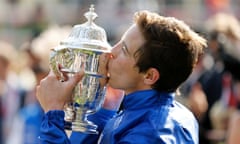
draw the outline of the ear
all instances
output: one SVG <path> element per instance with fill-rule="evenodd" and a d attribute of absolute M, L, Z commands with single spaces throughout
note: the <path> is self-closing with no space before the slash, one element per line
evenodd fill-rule
<path fill-rule="evenodd" d="M 160 78 L 160 74 L 158 70 L 155 68 L 151 68 L 148 70 L 147 71 L 144 75 L 144 83 L 148 85 L 152 85 Z"/>

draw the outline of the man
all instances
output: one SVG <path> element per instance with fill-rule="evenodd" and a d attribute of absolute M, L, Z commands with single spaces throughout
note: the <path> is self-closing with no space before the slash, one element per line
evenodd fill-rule
<path fill-rule="evenodd" d="M 102 63 L 107 60 L 106 65 L 102 64 L 101 68 L 106 68 L 109 76 L 108 80 L 109 90 L 102 108 L 97 112 L 88 118 L 98 125 L 99 135 L 95 135 L 73 132 L 69 140 L 63 129 L 64 125 L 64 113 L 62 110 L 64 105 L 70 98 L 72 89 L 84 74 L 81 72 L 70 78 L 66 77 L 65 82 L 60 82 L 52 72 L 41 82 L 37 89 L 37 97 L 46 114 L 42 123 L 40 139 L 41 143 L 69 143 L 80 144 L 95 143 L 108 144 L 123 143 L 144 144 L 167 143 L 185 144 L 190 143 L 194 144 L 198 143 L 198 125 L 192 113 L 183 106 L 174 100 L 175 93 L 180 84 L 187 79 L 206 45 L 206 41 L 194 32 L 183 22 L 171 17 L 163 17 L 147 11 L 140 11 L 135 14 L 135 22 L 124 34 L 121 39 L 113 48 L 111 54 L 107 55 Z M 122 96 L 118 94 L 114 95 L 115 89 L 119 89 L 123 90 L 125 95 L 122 100 Z M 120 113 L 116 114 L 121 101 L 123 105 L 123 109 Z"/>

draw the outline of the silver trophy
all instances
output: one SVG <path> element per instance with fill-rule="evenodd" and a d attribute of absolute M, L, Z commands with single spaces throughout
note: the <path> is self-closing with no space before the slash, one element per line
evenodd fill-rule
<path fill-rule="evenodd" d="M 50 66 L 53 70 L 56 75 L 62 77 L 59 67 L 60 66 L 62 71 L 66 73 L 70 76 L 74 75 L 77 72 L 84 70 L 85 74 L 83 78 L 75 88 L 72 97 L 72 101 L 65 105 L 64 111 L 65 115 L 66 128 L 74 131 L 78 131 L 88 133 L 97 133 L 97 126 L 93 123 L 87 119 L 87 116 L 97 111 L 101 106 L 104 100 L 106 87 L 100 82 L 107 77 L 99 73 L 99 62 L 100 56 L 104 53 L 110 53 L 111 48 L 107 41 L 106 34 L 105 30 L 94 23 L 94 19 L 98 16 L 94 11 L 93 5 L 91 5 L 88 12 L 84 13 L 87 20 L 85 23 L 74 26 L 71 33 L 65 40 L 61 41 L 59 45 L 52 50 L 50 56 Z"/>

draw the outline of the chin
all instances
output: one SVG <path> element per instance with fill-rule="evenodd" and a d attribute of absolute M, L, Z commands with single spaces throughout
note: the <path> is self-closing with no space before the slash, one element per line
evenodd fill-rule
<path fill-rule="evenodd" d="M 110 87 L 113 87 L 113 85 L 110 78 L 109 77 L 108 84 Z"/>

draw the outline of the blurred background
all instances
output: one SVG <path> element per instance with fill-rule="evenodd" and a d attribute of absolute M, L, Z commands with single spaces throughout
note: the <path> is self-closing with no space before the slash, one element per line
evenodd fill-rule
<path fill-rule="evenodd" d="M 220 11 L 233 13 L 238 17 L 240 17 L 239 0 L 147 0 L 149 1 L 141 0 L 101 0 L 53 0 L 49 1 L 45 0 L 0 0 L 0 6 L 1 10 L 0 17 L 0 38 L 8 41 L 18 47 L 24 42 L 38 35 L 44 29 L 51 25 L 72 25 L 81 23 L 85 20 L 83 13 L 87 11 L 90 4 L 95 4 L 96 11 L 100 17 L 97 21 L 97 23 L 107 30 L 110 40 L 119 35 L 119 29 L 120 29 L 131 22 L 133 13 L 137 10 L 146 9 L 157 12 L 163 15 L 176 17 L 183 20 L 194 27 L 198 28 L 202 28 L 204 21 L 212 15 Z M 115 28 L 117 24 L 119 27 Z"/>
<path fill-rule="evenodd" d="M 185 83 L 180 88 L 180 96 L 176 98 L 188 107 L 198 119 L 200 126 L 199 137 L 200 135 L 200 144 L 235 144 L 240 143 L 240 122 L 239 114 L 240 102 L 240 28 L 239 22 L 240 14 L 240 0 L 0 0 L 0 110 L 0 144 L 36 144 L 43 112 L 38 103 L 35 96 L 35 87 L 38 83 L 49 71 L 49 66 L 48 62 L 50 49 L 58 45 L 60 41 L 67 37 L 73 25 L 84 23 L 86 20 L 83 14 L 88 11 L 91 4 L 95 4 L 95 12 L 99 15 L 95 23 L 104 28 L 107 34 L 109 43 L 112 45 L 116 42 L 132 22 L 133 13 L 139 10 L 148 10 L 156 12 L 164 16 L 172 16 L 182 20 L 188 24 L 193 29 L 208 40 L 208 48 L 193 73 Z"/>

